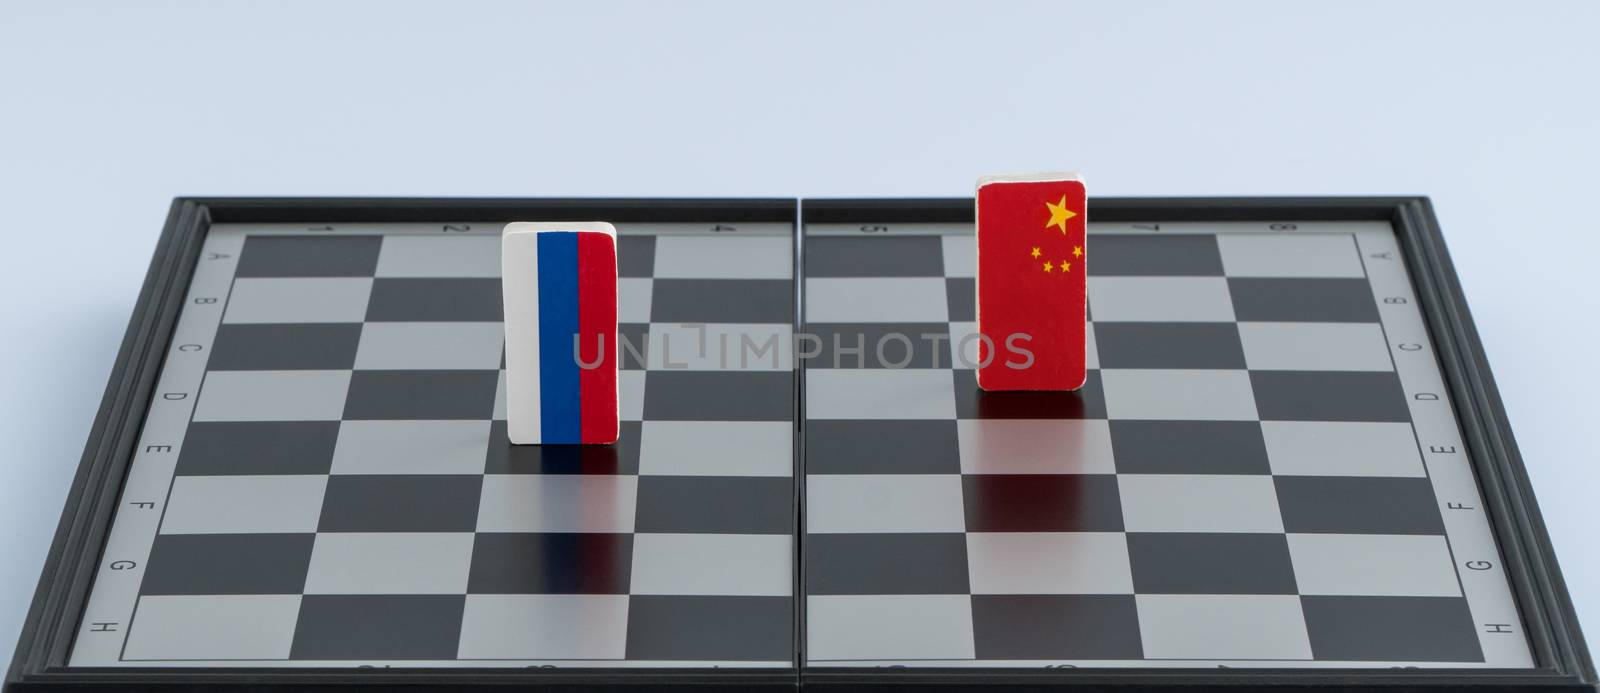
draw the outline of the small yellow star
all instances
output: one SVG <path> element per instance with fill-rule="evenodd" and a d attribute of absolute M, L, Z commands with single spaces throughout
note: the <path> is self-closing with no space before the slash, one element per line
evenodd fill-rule
<path fill-rule="evenodd" d="M 1073 252 L 1073 256 L 1076 258 L 1081 258 L 1083 255 L 1083 250 L 1081 246 L 1075 246 Z"/>
<path fill-rule="evenodd" d="M 1067 195 L 1062 195 L 1059 201 L 1055 203 L 1045 202 L 1050 214 L 1050 220 L 1046 223 L 1046 228 L 1053 226 L 1057 226 L 1064 235 L 1066 232 L 1066 221 L 1078 215 L 1076 213 L 1067 208 Z"/>
<path fill-rule="evenodd" d="M 1041 254 L 1041 251 L 1039 247 L 1033 247 L 1031 253 L 1031 257 L 1035 258 L 1039 258 Z"/>
<path fill-rule="evenodd" d="M 1043 270 L 1047 273 L 1052 272 L 1053 266 L 1051 262 L 1045 261 L 1043 264 Z"/>
<path fill-rule="evenodd" d="M 1071 268 L 1070 263 L 1064 261 L 1059 264 L 1060 269 L 1064 272 L 1069 272 Z"/>

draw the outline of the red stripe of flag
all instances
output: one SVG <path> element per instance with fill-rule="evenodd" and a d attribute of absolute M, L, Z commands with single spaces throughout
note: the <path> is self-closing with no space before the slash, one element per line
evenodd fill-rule
<path fill-rule="evenodd" d="M 615 239 L 605 233 L 578 233 L 577 262 L 578 266 L 580 361 L 583 365 L 579 373 L 580 411 L 580 441 L 586 444 L 613 444 L 619 437 L 619 415 L 617 391 L 617 269 Z"/>

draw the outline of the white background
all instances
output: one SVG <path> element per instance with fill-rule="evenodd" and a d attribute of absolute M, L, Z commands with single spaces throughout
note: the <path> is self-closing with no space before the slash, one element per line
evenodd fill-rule
<path fill-rule="evenodd" d="M 0 660 L 10 652 L 170 199 L 179 195 L 967 196 L 980 173 L 1073 169 L 1086 172 L 1093 195 L 1427 194 L 1433 198 L 1582 620 L 1600 636 L 1600 541 L 1595 538 L 1597 345 L 1600 318 L 1595 161 L 1600 160 L 1600 3 L 1284 2 L 689 4 L 407 2 L 21 3 L 0 1 L 0 519 Z"/>

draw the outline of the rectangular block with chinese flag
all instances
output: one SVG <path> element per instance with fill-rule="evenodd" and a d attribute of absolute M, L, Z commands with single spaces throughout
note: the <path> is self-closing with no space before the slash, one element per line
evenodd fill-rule
<path fill-rule="evenodd" d="M 506 375 L 506 406 L 508 437 L 512 444 L 610 444 L 619 438 L 617 275 L 616 233 L 611 223 L 595 222 L 536 223 L 522 222 L 507 224 L 502 234 L 502 270 Z"/>
<path fill-rule="evenodd" d="M 1087 283 L 1086 278 L 1086 189 L 1081 175 L 1069 173 L 989 177 L 979 179 L 976 195 L 977 256 L 977 330 L 980 335 L 977 384 L 986 391 L 1066 391 L 1081 388 L 1086 380 Z"/>

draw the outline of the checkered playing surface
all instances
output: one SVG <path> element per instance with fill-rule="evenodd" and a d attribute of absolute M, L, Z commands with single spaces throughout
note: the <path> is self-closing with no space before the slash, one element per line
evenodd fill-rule
<path fill-rule="evenodd" d="M 794 667 L 797 650 L 807 666 L 1531 666 L 1527 645 L 1393 235 L 1385 224 L 1307 224 L 1283 234 L 1252 223 L 1091 228 L 1089 384 L 1079 393 L 978 393 L 969 366 L 975 355 L 971 228 L 810 226 L 804 240 L 806 329 L 821 347 L 802 372 L 804 412 L 795 412 L 793 230 L 787 225 L 742 225 L 736 234 L 691 224 L 619 225 L 623 437 L 616 447 L 512 448 L 505 437 L 498 225 L 348 225 L 315 233 L 300 225 L 216 225 L 208 236 L 152 402 L 72 656 L 74 666 L 355 666 Z M 796 562 L 795 492 L 805 492 L 803 561 Z M 795 459 L 795 419 L 803 415 L 804 457 Z M 797 460 L 807 471 L 803 490 L 792 483 Z"/>
<path fill-rule="evenodd" d="M 788 368 L 736 371 L 701 358 L 671 371 L 645 340 L 684 323 L 703 323 L 711 335 L 791 338 L 792 232 L 787 226 L 730 241 L 689 231 L 623 233 L 619 246 L 621 328 L 648 357 L 624 364 L 622 441 L 614 447 L 511 447 L 505 433 L 498 225 L 477 234 L 354 232 L 321 236 L 263 230 L 214 231 L 207 250 L 231 256 L 202 262 L 237 262 L 194 406 L 138 591 L 137 607 L 120 658 L 125 662 L 192 660 L 284 660 L 314 662 L 536 661 L 572 665 L 622 660 L 663 665 L 790 665 L 793 657 L 793 377 Z M 686 338 L 670 345 L 694 357 L 697 343 Z"/>
<path fill-rule="evenodd" d="M 1161 662 L 1273 664 L 1322 661 L 1480 664 L 1486 661 L 1472 610 L 1458 579 L 1440 506 L 1412 429 L 1409 396 L 1396 369 L 1355 234 L 1095 234 L 1089 248 L 1091 335 L 1088 384 L 1078 393 L 982 393 L 975 388 L 974 242 L 968 229 L 891 229 L 888 235 L 863 235 L 856 225 L 807 227 L 805 324 L 825 340 L 821 355 L 805 364 L 807 659 L 817 666 Z"/>

